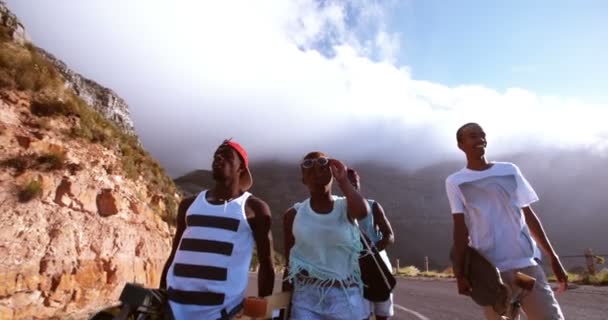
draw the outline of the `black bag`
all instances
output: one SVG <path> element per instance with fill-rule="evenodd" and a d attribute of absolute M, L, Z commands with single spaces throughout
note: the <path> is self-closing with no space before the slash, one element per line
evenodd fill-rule
<path fill-rule="evenodd" d="M 166 290 L 162 289 L 153 289 L 145 288 L 138 284 L 132 283 L 126 283 L 121 294 L 119 299 L 121 304 L 100 311 L 92 315 L 88 320 L 174 320 L 169 304 Z"/>
<path fill-rule="evenodd" d="M 361 241 L 363 244 L 363 250 L 359 258 L 359 263 L 362 281 L 364 285 L 363 296 L 368 300 L 374 302 L 382 302 L 388 300 L 392 291 L 396 284 L 396 280 L 382 259 L 379 252 L 373 243 L 372 244 L 362 230 L 360 230 L 361 236 Z"/>

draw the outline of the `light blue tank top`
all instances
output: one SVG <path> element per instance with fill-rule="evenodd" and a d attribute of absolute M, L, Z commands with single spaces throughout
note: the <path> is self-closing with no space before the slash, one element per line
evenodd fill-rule
<path fill-rule="evenodd" d="M 295 241 L 290 253 L 288 279 L 295 279 L 297 275 L 304 271 L 312 278 L 321 280 L 321 285 L 338 283 L 349 284 L 355 283 L 361 286 L 360 272 L 358 259 L 362 246 L 358 229 L 348 220 L 346 198 L 333 196 L 334 204 L 333 210 L 326 214 L 319 214 L 313 211 L 310 205 L 310 199 L 294 205 L 296 213 L 292 228 Z"/>
<path fill-rule="evenodd" d="M 368 199 L 368 204 L 370 209 L 367 216 L 363 219 L 358 221 L 362 229 L 368 237 L 374 244 L 378 242 L 382 239 L 383 235 L 380 231 L 375 229 L 373 213 L 373 208 L 374 200 Z"/>

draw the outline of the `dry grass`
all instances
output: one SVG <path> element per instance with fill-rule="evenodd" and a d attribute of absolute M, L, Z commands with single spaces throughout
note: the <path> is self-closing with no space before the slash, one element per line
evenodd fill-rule
<path fill-rule="evenodd" d="M 453 273 L 446 269 L 445 271 L 441 272 L 432 270 L 426 271 L 420 271 L 417 267 L 413 266 L 408 266 L 398 269 L 396 274 L 400 276 L 411 277 L 416 277 L 439 278 L 452 278 L 454 277 Z"/>
<path fill-rule="evenodd" d="M 420 274 L 420 270 L 414 266 L 406 266 L 408 267 L 399 268 L 397 271 L 397 275 L 399 275 L 411 277 L 417 276 Z"/>
<path fill-rule="evenodd" d="M 72 139 L 82 139 L 88 142 L 100 144 L 120 155 L 122 171 L 126 177 L 138 183 L 144 183 L 148 188 L 148 193 L 161 195 L 164 211 L 160 213 L 161 205 L 157 209 L 160 216 L 170 224 L 174 225 L 177 212 L 177 204 L 174 196 L 177 190 L 173 182 L 165 173 L 162 167 L 140 145 L 137 137 L 127 134 L 88 105 L 73 92 L 64 88 L 64 80 L 52 64 L 38 52 L 33 45 L 20 46 L 10 41 L 10 35 L 0 27 L 0 88 L 15 89 L 30 92 L 32 96 L 31 113 L 42 119 L 53 117 L 62 117 L 77 119 L 77 125 L 73 126 L 65 133 Z M 65 154 L 44 154 L 32 161 L 33 155 L 5 160 L 2 164 L 16 169 L 18 173 L 37 165 L 39 170 L 55 170 L 63 168 L 65 163 Z M 40 127 L 46 127 L 44 121 L 32 121 L 32 126 L 40 122 Z"/>
<path fill-rule="evenodd" d="M 30 127 L 36 129 L 47 130 L 52 130 L 53 128 L 51 124 L 50 119 L 45 117 L 40 117 L 38 118 L 28 119 L 28 121 L 23 123 L 26 125 Z"/>
<path fill-rule="evenodd" d="M 578 273 L 568 272 L 568 281 L 571 283 L 587 285 L 591 285 L 608 286 L 608 268 L 604 268 L 598 272 L 594 275 L 591 275 L 585 272 L 583 273 Z M 548 281 L 557 282 L 555 275 L 548 276 Z"/>
<path fill-rule="evenodd" d="M 37 116 L 42 117 L 60 116 L 61 115 L 65 116 L 76 115 L 77 111 L 72 101 L 65 101 L 58 98 L 46 95 L 36 95 L 31 103 L 30 110 L 31 108 L 31 113 Z"/>
<path fill-rule="evenodd" d="M 54 150 L 41 154 L 31 153 L 18 155 L 1 161 L 0 166 L 15 169 L 15 176 L 19 176 L 27 170 L 35 170 L 47 172 L 63 169 L 66 163 L 66 152 L 63 150 Z"/>
<path fill-rule="evenodd" d="M 177 204 L 173 195 L 177 192 L 173 180 L 168 177 L 158 162 L 141 146 L 137 137 L 124 132 L 96 111 L 87 105 L 80 99 L 74 96 L 69 100 L 69 107 L 62 110 L 70 110 L 63 116 L 76 115 L 79 119 L 79 126 L 71 128 L 68 134 L 71 138 L 80 138 L 93 143 L 98 143 L 120 155 L 122 171 L 127 178 L 136 182 L 141 178 L 147 185 L 151 193 L 162 195 L 165 210 L 160 213 L 161 219 L 174 226 L 177 213 Z M 157 211 L 162 210 L 158 206 Z"/>
<path fill-rule="evenodd" d="M 33 163 L 37 156 L 33 154 L 23 154 L 25 155 L 20 155 L 10 158 L 2 160 L 0 163 L 1 167 L 11 168 L 15 170 L 15 176 L 18 176 L 25 172 L 25 170 L 31 168 Z"/>
<path fill-rule="evenodd" d="M 42 193 L 42 185 L 40 181 L 36 180 L 30 180 L 28 183 L 21 187 L 18 193 L 18 198 L 20 202 L 27 202 L 35 198 L 40 196 Z"/>
<path fill-rule="evenodd" d="M 38 156 L 37 161 L 38 166 L 37 169 L 44 171 L 50 171 L 63 169 L 66 163 L 67 156 L 64 150 L 55 150 L 47 153 L 41 154 L 43 155 Z"/>
<path fill-rule="evenodd" d="M 590 276 L 590 282 L 594 284 L 601 285 L 608 285 L 608 270 L 606 267 L 599 272 L 592 276 Z"/>
<path fill-rule="evenodd" d="M 447 273 L 429 270 L 428 272 L 425 271 L 420 273 L 418 276 L 432 278 L 454 278 L 454 275 L 450 273 Z"/>
<path fill-rule="evenodd" d="M 1 27 L 0 25 L 0 42 L 7 42 L 12 40 L 12 33 L 11 29 L 7 27 L 2 25 Z"/>
<path fill-rule="evenodd" d="M 44 88 L 60 89 L 63 83 L 61 77 L 52 64 L 39 54 L 33 46 L 23 47 L 9 41 L 4 41 L 0 40 L 0 87 L 20 90 L 37 92 Z"/>

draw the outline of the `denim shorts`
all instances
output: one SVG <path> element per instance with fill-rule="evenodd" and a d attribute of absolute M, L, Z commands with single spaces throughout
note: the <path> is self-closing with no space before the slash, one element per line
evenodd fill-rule
<path fill-rule="evenodd" d="M 322 288 L 312 285 L 296 285 L 293 292 L 291 308 L 291 320 L 354 320 L 367 319 L 370 313 L 369 304 L 362 296 L 360 288 L 356 287 L 350 287 L 346 288 L 338 287 L 328 287 Z"/>

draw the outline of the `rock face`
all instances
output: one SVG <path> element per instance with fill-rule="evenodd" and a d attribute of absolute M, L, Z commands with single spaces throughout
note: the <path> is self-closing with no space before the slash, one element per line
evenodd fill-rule
<path fill-rule="evenodd" d="M 24 44 L 30 41 L 29 35 L 26 32 L 24 26 L 20 22 L 16 16 L 8 9 L 4 0 L 0 0 L 0 25 L 7 28 L 10 32 L 12 39 L 16 42 L 20 44 Z"/>
<path fill-rule="evenodd" d="M 27 169 L 21 173 L 6 164 L 0 170 L 0 277 L 0 319 L 61 318 L 65 315 L 77 316 L 111 303 L 117 298 L 125 282 L 136 282 L 151 286 L 158 286 L 162 268 L 170 251 L 171 235 L 167 224 L 148 205 L 156 195 L 149 195 L 144 183 L 129 180 L 109 168 L 120 166 L 118 156 L 101 146 L 76 140 L 65 140 L 59 132 L 69 124 L 53 118 L 48 130 L 22 125 L 36 120 L 29 110 L 30 101 L 27 94 L 3 90 L 0 94 L 0 153 L 3 159 L 31 159 L 32 163 L 44 155 L 62 150 L 65 154 L 63 164 L 52 170 Z M 18 192 L 32 181 L 39 181 L 41 188 L 37 197 L 25 203 L 19 202 Z"/>
<path fill-rule="evenodd" d="M 32 102 L 39 94 L 38 89 L 18 89 L 6 82 L 0 88 L 0 320 L 23 319 L 83 319 L 93 311 L 115 303 L 126 282 L 136 282 L 149 287 L 158 287 L 162 268 L 170 252 L 171 233 L 168 225 L 159 215 L 167 206 L 165 200 L 178 201 L 174 187 L 166 184 L 161 191 L 148 180 L 152 176 L 141 168 L 143 162 L 155 165 L 154 180 L 168 179 L 157 164 L 147 157 L 137 144 L 126 103 L 112 92 L 70 70 L 60 61 L 39 50 L 57 67 L 65 88 L 58 81 L 57 90 L 79 96 L 86 104 L 117 125 L 126 135 L 112 134 L 109 124 L 96 131 L 97 136 L 110 137 L 111 141 L 99 142 L 73 132 L 83 131 L 83 118 L 71 111 L 57 109 L 68 104 L 60 99 L 53 105 L 40 105 L 50 111 L 63 113 L 53 116 L 32 112 Z M 4 78 L 16 75 L 7 71 L 14 65 L 5 61 L 29 55 L 33 50 L 22 25 L 0 0 L 0 61 L 0 72 Z M 135 159 L 129 172 L 125 164 L 126 154 Z M 131 145 L 117 139 L 131 139 Z M 38 69 L 38 65 L 32 65 L 29 71 Z"/>
<path fill-rule="evenodd" d="M 115 93 L 111 90 L 102 86 L 91 80 L 86 78 L 70 69 L 66 64 L 41 48 L 37 48 L 39 52 L 55 65 L 57 69 L 66 80 L 66 86 L 74 89 L 77 95 L 89 105 L 99 112 L 107 119 L 111 121 L 124 131 L 130 134 L 134 134 L 134 125 L 131 119 L 127 103 Z"/>
<path fill-rule="evenodd" d="M 107 119 L 111 121 L 124 131 L 130 134 L 134 134 L 134 125 L 131 119 L 127 103 L 109 88 L 104 87 L 93 81 L 84 77 L 70 69 L 65 63 L 51 54 L 40 48 L 36 48 L 39 52 L 42 55 L 55 65 L 56 69 L 60 72 L 65 80 L 65 86 L 73 89 L 78 96 L 100 113 Z M 30 42 L 30 38 L 26 32 L 24 27 L 18 19 L 7 7 L 5 1 L 0 0 L 0 26 L 6 30 L 15 42 L 22 45 Z"/>

